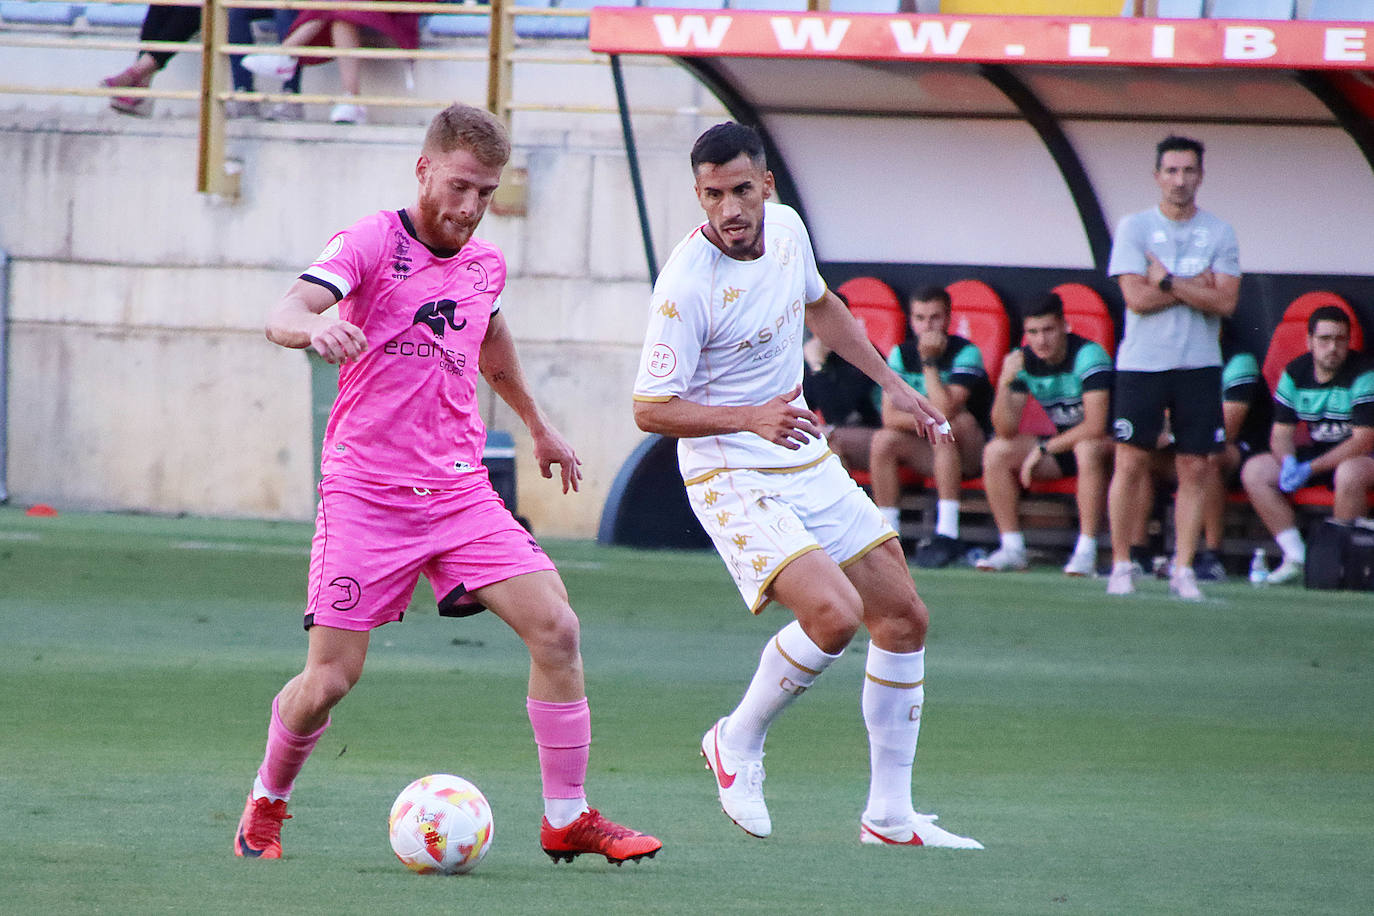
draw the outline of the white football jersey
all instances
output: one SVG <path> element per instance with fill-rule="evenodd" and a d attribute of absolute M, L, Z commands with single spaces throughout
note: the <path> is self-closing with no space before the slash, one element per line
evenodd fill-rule
<path fill-rule="evenodd" d="M 802 381 L 804 365 L 802 353 L 805 307 L 825 295 L 826 286 L 817 269 L 809 236 L 797 212 L 785 205 L 765 203 L 763 256 L 750 262 L 731 259 L 705 237 L 703 223 L 674 249 L 655 285 L 634 397 L 637 401 L 667 401 L 675 397 L 709 406 L 754 406 L 794 390 Z M 679 445 L 679 466 L 687 482 L 718 470 L 748 468 L 778 469 L 804 466 L 824 457 L 829 448 L 823 438 L 815 438 L 796 451 L 778 446 L 750 432 L 682 439 Z M 792 404 L 806 408 L 804 398 L 799 394 Z"/>

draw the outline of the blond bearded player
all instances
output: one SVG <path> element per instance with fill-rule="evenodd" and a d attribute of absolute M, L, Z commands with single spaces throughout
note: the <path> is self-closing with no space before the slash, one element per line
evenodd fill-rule
<path fill-rule="evenodd" d="M 846 308 L 820 278 L 807 231 L 794 210 L 768 201 L 774 188 L 760 137 L 753 129 L 729 121 L 704 132 L 690 153 L 696 193 L 708 219 L 676 247 L 655 286 L 641 365 L 634 392 L 635 418 L 642 430 L 679 438 L 679 462 L 691 502 L 752 612 L 774 600 L 790 609 L 796 618 L 768 641 L 751 683 L 736 709 L 707 730 L 701 750 L 716 779 L 722 809 L 746 833 L 765 838 L 773 827 L 763 796 L 763 749 L 768 726 L 842 653 L 862 623 L 871 636 L 861 702 L 871 751 L 871 788 L 859 831 L 861 843 L 982 849 L 976 841 L 943 830 L 913 808 L 911 782 L 923 696 L 927 610 L 917 593 L 893 530 L 831 452 L 801 394 L 803 325 L 881 386 L 891 403 L 915 416 L 931 441 L 951 441 L 947 419 L 889 368 Z"/>
<path fill-rule="evenodd" d="M 415 168 L 418 195 L 412 207 L 373 213 L 337 234 L 276 305 L 267 324 L 267 337 L 284 348 L 311 349 L 339 368 L 339 389 L 325 434 L 319 502 L 305 618 L 308 640 L 305 668 L 282 688 L 272 703 L 265 753 L 234 837 L 234 854 L 246 858 L 281 859 L 281 828 L 296 779 L 329 723 L 332 710 L 361 678 L 373 629 L 402 619 L 421 573 L 431 582 L 441 616 L 462 617 L 490 609 L 526 643 L 530 657 L 527 710 L 538 753 L 545 814 L 539 829 L 540 845 L 555 862 L 594 852 L 617 864 L 657 854 L 659 840 L 614 823 L 586 804 L 585 784 L 591 740 L 577 617 L 554 565 L 499 499 L 481 462 L 486 432 L 477 408 L 477 374 L 510 406 L 530 431 L 543 477 L 559 465 L 563 490 L 578 489 L 581 473 L 575 451 L 549 422 L 528 388 L 501 305 L 507 267 L 500 248 L 475 236 L 511 153 L 506 127 L 486 111 L 455 103 L 432 119 Z"/>

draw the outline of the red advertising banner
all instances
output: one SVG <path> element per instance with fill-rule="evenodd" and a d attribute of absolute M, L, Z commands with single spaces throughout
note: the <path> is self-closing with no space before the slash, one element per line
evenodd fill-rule
<path fill-rule="evenodd" d="M 1370 69 L 1371 25 L 1305 21 L 1174 20 L 1007 16 L 944 16 L 598 8 L 591 15 L 590 45 L 594 52 L 718 56 L 974 62 L 1195 67 L 1265 67 L 1303 69 Z"/>

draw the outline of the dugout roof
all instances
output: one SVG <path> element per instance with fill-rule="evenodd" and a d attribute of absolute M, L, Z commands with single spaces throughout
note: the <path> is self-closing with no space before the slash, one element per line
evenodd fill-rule
<path fill-rule="evenodd" d="M 782 199 L 803 210 L 822 261 L 976 263 L 1104 270 L 1115 220 L 1154 201 L 1148 180 L 1154 142 L 1170 130 L 1202 136 L 1208 144 L 1208 179 L 1201 202 L 1236 223 L 1247 271 L 1369 275 L 1365 239 L 1374 237 L 1374 86 L 1368 71 L 1371 23 L 850 14 L 598 8 L 591 18 L 591 47 L 604 53 L 674 57 L 712 89 L 735 118 L 761 125 Z"/>

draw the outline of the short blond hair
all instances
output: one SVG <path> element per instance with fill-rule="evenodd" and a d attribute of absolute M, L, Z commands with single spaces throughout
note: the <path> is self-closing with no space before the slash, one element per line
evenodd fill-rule
<path fill-rule="evenodd" d="M 462 147 L 470 152 L 482 163 L 489 166 L 504 166 L 510 158 L 511 148 L 509 133 L 501 120 L 483 109 L 455 102 L 435 116 L 427 130 L 422 151 L 427 154 L 446 153 Z"/>

